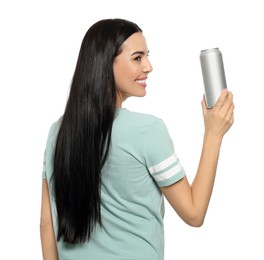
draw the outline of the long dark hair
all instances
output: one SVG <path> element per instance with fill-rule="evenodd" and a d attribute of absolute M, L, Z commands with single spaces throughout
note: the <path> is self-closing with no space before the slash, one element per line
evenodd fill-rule
<path fill-rule="evenodd" d="M 82 42 L 77 63 L 73 77 L 69 96 L 61 124 L 56 143 L 54 158 L 54 171 L 52 176 L 53 192 L 55 198 L 58 217 L 57 241 L 63 238 L 63 241 L 71 244 L 82 243 L 90 239 L 93 229 L 96 224 L 102 225 L 100 206 L 101 204 L 100 188 L 101 184 L 101 170 L 107 158 L 110 145 L 112 126 L 115 115 L 116 97 L 116 90 L 113 69 L 113 64 L 115 57 L 121 53 L 122 49 L 121 47 L 124 41 L 135 32 L 141 32 L 141 30 L 135 23 L 121 19 L 106 19 L 95 23 L 87 32 Z"/>

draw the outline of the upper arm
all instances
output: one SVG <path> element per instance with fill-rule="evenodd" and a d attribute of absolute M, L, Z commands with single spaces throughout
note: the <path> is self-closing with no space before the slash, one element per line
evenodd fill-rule
<path fill-rule="evenodd" d="M 175 183 L 169 186 L 162 187 L 160 188 L 162 192 L 166 198 L 169 203 L 180 217 L 188 224 L 192 226 L 198 226 L 200 225 L 195 223 L 195 219 L 197 214 L 193 203 L 192 194 L 192 190 L 186 176 L 185 175 L 182 179 Z"/>
<path fill-rule="evenodd" d="M 149 172 L 156 182 L 159 187 L 167 186 L 181 179 L 185 174 L 184 170 L 177 155 L 176 154 L 173 143 L 166 126 L 162 120 L 156 120 L 151 126 L 146 134 L 144 134 L 144 151 L 143 153 L 145 161 L 146 166 Z"/>
<path fill-rule="evenodd" d="M 149 172 L 158 185 L 168 201 L 181 218 L 187 223 L 191 225 L 197 225 L 197 213 L 193 203 L 192 194 L 192 189 L 185 175 L 185 172 L 175 152 L 173 143 L 166 126 L 165 125 L 162 120 L 156 120 L 151 126 L 150 131 L 144 137 L 144 158 Z"/>
<path fill-rule="evenodd" d="M 41 208 L 41 225 L 48 224 L 52 224 L 52 220 L 51 209 L 50 205 L 49 192 L 47 180 L 43 179 L 42 182 L 42 191 Z"/>

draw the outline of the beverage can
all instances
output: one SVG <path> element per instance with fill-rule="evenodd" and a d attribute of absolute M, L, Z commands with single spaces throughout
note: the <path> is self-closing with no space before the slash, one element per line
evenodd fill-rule
<path fill-rule="evenodd" d="M 214 106 L 218 99 L 223 89 L 227 88 L 223 61 L 222 54 L 219 49 L 220 48 L 211 48 L 213 49 L 208 49 L 200 51 L 200 60 L 201 66 L 204 85 L 206 104 L 207 108 L 211 108 Z"/>

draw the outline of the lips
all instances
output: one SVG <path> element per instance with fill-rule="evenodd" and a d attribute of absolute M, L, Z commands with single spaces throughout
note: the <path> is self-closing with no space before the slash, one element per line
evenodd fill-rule
<path fill-rule="evenodd" d="M 141 86 L 146 87 L 147 83 L 146 85 L 146 78 L 142 79 L 139 79 L 135 81 Z"/>

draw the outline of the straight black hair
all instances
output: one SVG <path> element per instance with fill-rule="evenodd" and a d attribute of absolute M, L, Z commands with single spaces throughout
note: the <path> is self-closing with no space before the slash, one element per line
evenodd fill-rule
<path fill-rule="evenodd" d="M 54 156 L 54 171 L 52 177 L 53 193 L 56 203 L 58 223 L 57 238 L 58 241 L 62 238 L 64 242 L 72 244 L 83 243 L 89 240 L 96 224 L 102 225 L 101 213 L 100 209 L 101 201 L 100 191 L 101 183 L 101 170 L 107 158 L 110 146 L 112 126 L 115 115 L 116 103 L 117 96 L 113 70 L 113 64 L 115 57 L 121 53 L 123 42 L 134 33 L 143 31 L 137 25 L 129 21 L 121 19 L 106 19 L 95 23 L 87 32 L 82 42 L 76 66 L 71 85 L 69 96 L 57 138 Z"/>

